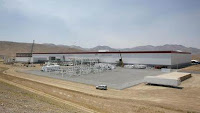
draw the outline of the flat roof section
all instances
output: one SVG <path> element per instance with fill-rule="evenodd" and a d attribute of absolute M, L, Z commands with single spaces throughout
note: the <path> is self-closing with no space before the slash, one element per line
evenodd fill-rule
<path fill-rule="evenodd" d="M 141 53 L 139 54 L 144 53 L 172 53 L 187 54 L 192 54 L 190 52 L 186 52 L 172 51 L 111 51 L 109 52 L 65 52 L 53 53 L 49 52 L 51 53 L 32 53 L 35 54 L 118 54 L 122 53 L 127 54 L 136 53 L 134 54 Z M 22 54 L 29 54 L 27 53 L 21 53 Z M 20 53 L 16 53 L 16 54 L 20 54 Z"/>

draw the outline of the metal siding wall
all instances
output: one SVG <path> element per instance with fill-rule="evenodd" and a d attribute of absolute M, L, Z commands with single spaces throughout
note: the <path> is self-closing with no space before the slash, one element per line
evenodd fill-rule
<path fill-rule="evenodd" d="M 172 56 L 172 64 L 170 65 L 174 65 L 181 64 L 190 63 L 191 61 L 191 54 L 183 54 L 173 53 Z"/>
<path fill-rule="evenodd" d="M 97 58 L 99 57 L 94 54 L 33 54 L 33 57 L 36 58 L 46 58 L 48 61 L 50 56 L 54 57 L 59 58 L 62 60 L 63 60 L 63 56 L 65 56 L 65 59 L 70 58 Z"/>
<path fill-rule="evenodd" d="M 146 53 L 128 54 L 123 54 L 122 52 L 122 56 L 124 63 L 133 64 L 145 64 L 162 65 L 171 65 L 171 53 Z M 49 60 L 49 56 L 53 56 L 63 58 L 64 55 L 65 57 L 65 59 L 70 58 L 98 58 L 100 61 L 101 62 L 116 63 L 120 58 L 120 54 L 88 54 L 33 54 L 33 57 L 37 58 L 41 57 L 42 58 L 47 58 L 47 60 Z"/>
<path fill-rule="evenodd" d="M 33 57 L 33 62 L 38 62 L 40 60 L 49 60 L 45 57 Z"/>
<path fill-rule="evenodd" d="M 15 60 L 17 62 L 28 62 L 29 61 L 29 57 L 16 57 Z M 32 63 L 32 59 L 31 57 L 31 61 Z"/>
<path fill-rule="evenodd" d="M 130 55 L 126 54 L 122 54 L 123 59 L 124 63 L 128 63 L 139 64 L 146 64 L 161 65 L 171 65 L 171 54 L 169 53 L 147 53 L 143 54 L 132 54 Z"/>

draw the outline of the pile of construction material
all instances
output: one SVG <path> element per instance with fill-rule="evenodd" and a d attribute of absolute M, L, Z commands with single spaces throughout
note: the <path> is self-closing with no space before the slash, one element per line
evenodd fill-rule
<path fill-rule="evenodd" d="M 125 68 L 133 69 L 134 67 L 134 65 L 124 65 L 124 69 Z"/>
<path fill-rule="evenodd" d="M 160 85 L 169 86 L 178 87 L 181 83 L 183 81 L 191 77 L 191 74 L 189 73 L 173 72 L 171 73 L 164 74 L 157 76 L 147 76 L 144 78 L 144 82 L 148 84 L 153 84 Z"/>
<path fill-rule="evenodd" d="M 107 70 L 112 70 L 116 68 L 116 66 L 111 64 L 103 63 L 97 63 L 99 64 L 95 64 L 94 67 L 98 69 Z"/>
<path fill-rule="evenodd" d="M 124 68 L 135 69 L 146 69 L 148 67 L 146 65 L 136 64 L 134 65 L 125 65 Z"/>
<path fill-rule="evenodd" d="M 60 69 L 60 65 L 58 65 L 54 63 L 47 63 L 46 65 L 42 67 L 42 71 L 46 72 L 50 72 L 59 70 Z"/>
<path fill-rule="evenodd" d="M 56 74 L 62 74 L 62 77 L 64 74 L 69 75 L 86 75 L 91 73 L 95 74 L 96 73 L 100 73 L 104 72 L 108 70 L 112 70 L 116 68 L 116 66 L 111 64 L 105 63 L 98 63 L 97 60 L 91 59 L 74 59 L 73 65 L 69 66 L 61 66 L 55 63 L 49 63 L 51 62 L 46 63 L 46 65 L 42 67 L 42 71 L 47 72 L 54 72 Z"/>

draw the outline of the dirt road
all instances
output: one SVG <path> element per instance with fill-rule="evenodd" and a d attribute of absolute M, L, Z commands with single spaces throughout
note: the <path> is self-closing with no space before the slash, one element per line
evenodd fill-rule
<path fill-rule="evenodd" d="M 17 84 L 23 85 L 30 88 L 34 89 L 67 101 L 77 104 L 86 108 L 92 109 L 99 112 L 149 112 L 196 112 L 200 111 L 200 75 L 192 75 L 193 77 L 187 80 L 182 83 L 183 89 L 177 89 L 162 87 L 151 86 L 147 86 L 143 84 L 130 88 L 123 90 L 118 90 L 110 89 L 107 91 L 101 91 L 97 90 L 92 86 L 84 84 L 75 83 L 67 81 L 57 80 L 50 78 L 42 77 L 23 73 L 17 72 L 23 68 L 19 67 L 7 66 L 9 69 L 5 72 L 10 75 L 3 74 L 2 73 L 0 77 L 3 79 L 8 80 Z M 0 65 L 5 67 L 5 65 Z"/>

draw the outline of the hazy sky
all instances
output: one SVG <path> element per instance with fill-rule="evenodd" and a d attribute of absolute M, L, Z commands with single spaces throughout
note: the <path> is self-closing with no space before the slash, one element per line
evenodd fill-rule
<path fill-rule="evenodd" d="M 34 39 L 38 43 L 48 43 L 72 45 L 76 45 L 84 47 L 93 47 L 99 45 L 106 45 L 117 48 L 133 47 L 137 46 L 146 45 L 180 44 L 187 46 L 200 48 L 200 0 L 0 0 L 0 40 L 5 41 L 30 42 Z"/>

